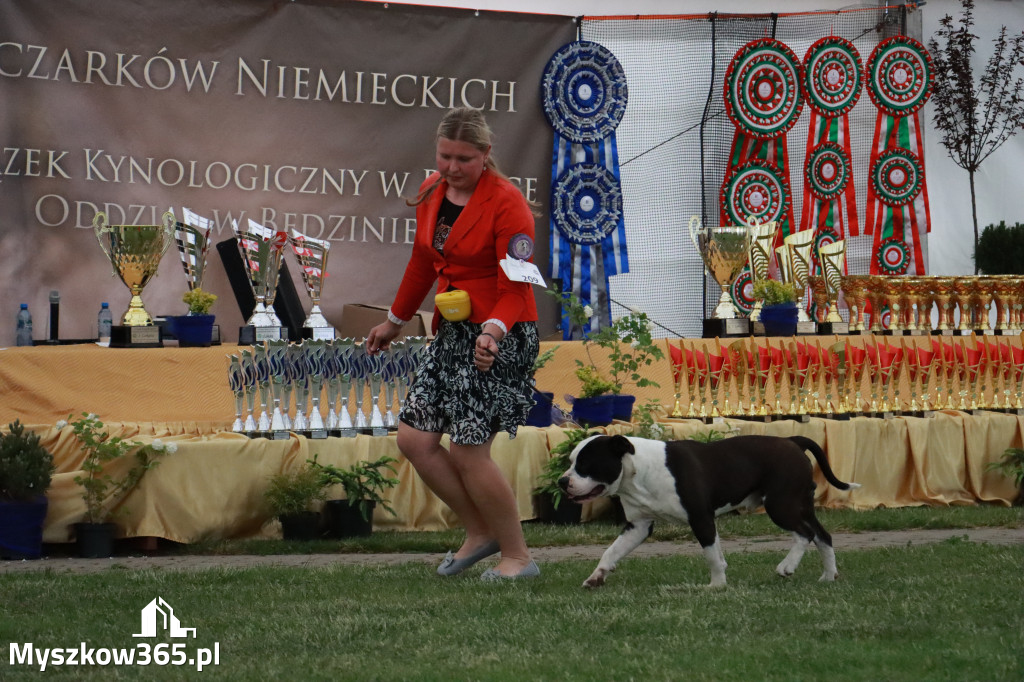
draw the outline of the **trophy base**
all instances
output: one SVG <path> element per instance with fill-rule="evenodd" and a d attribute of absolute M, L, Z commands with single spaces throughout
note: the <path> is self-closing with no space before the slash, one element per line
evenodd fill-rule
<path fill-rule="evenodd" d="M 1018 336 L 1022 333 L 1020 330 L 1004 329 L 998 329 L 994 331 L 994 335 L 1005 336 Z"/>
<path fill-rule="evenodd" d="M 818 324 L 818 333 L 821 335 L 846 335 L 850 334 L 849 326 L 849 322 L 822 322 Z"/>
<path fill-rule="evenodd" d="M 778 415 L 778 419 L 791 420 L 796 421 L 802 423 L 808 423 L 810 420 L 810 414 L 785 414 L 783 415 Z"/>
<path fill-rule="evenodd" d="M 849 421 L 852 417 L 851 413 L 845 412 L 847 413 L 827 413 L 821 416 L 825 418 L 830 419 L 834 421 Z"/>
<path fill-rule="evenodd" d="M 868 329 L 858 329 L 854 330 L 850 329 L 847 333 L 852 336 L 863 336 L 872 334 Z"/>
<path fill-rule="evenodd" d="M 714 318 L 707 318 L 703 320 L 703 338 L 728 337 L 743 337 L 750 335 L 750 322 L 748 318 L 730 318 L 726 319 Z"/>
<path fill-rule="evenodd" d="M 288 331 L 286 327 L 257 327 L 250 325 L 240 327 L 238 345 L 253 345 L 260 344 L 266 341 L 288 340 Z"/>
<path fill-rule="evenodd" d="M 319 440 L 328 438 L 328 431 L 325 429 L 313 429 L 308 432 L 308 438 L 315 440 Z"/>
<path fill-rule="evenodd" d="M 300 330 L 302 339 L 322 340 L 333 340 L 338 337 L 335 328 L 331 327 L 304 327 Z"/>
<path fill-rule="evenodd" d="M 271 431 L 269 436 L 271 440 L 287 440 L 291 437 L 291 432 L 284 430 L 275 430 Z"/>
<path fill-rule="evenodd" d="M 881 332 L 883 335 L 898 336 L 909 336 L 913 337 L 918 336 L 925 336 L 929 334 L 929 330 L 917 329 L 913 330 L 903 329 L 888 329 Z"/>
<path fill-rule="evenodd" d="M 114 348 L 162 348 L 163 344 L 159 325 L 143 326 L 112 325 L 109 347 Z"/>
<path fill-rule="evenodd" d="M 733 418 L 749 422 L 762 423 L 771 423 L 777 418 L 773 415 L 768 414 L 762 415 L 756 415 L 745 414 L 741 415 L 734 415 L 729 418 Z"/>
<path fill-rule="evenodd" d="M 872 418 L 878 418 L 887 420 L 892 419 L 896 416 L 893 411 L 877 411 L 875 412 L 868 412 L 863 415 Z"/>
<path fill-rule="evenodd" d="M 798 321 L 796 333 L 798 335 L 818 335 L 818 323 L 812 320 L 810 321 Z"/>

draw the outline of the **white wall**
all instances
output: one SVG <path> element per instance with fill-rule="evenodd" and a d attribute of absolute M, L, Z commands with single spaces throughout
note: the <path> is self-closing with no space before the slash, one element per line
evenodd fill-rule
<path fill-rule="evenodd" d="M 925 109 L 925 162 L 931 206 L 932 230 L 929 241 L 931 274 L 964 274 L 973 272 L 973 229 L 968 176 L 949 157 L 931 123 L 934 110 L 930 104 Z M 667 1 L 658 0 L 422 0 L 418 4 L 489 10 L 532 12 L 573 16 L 590 15 L 698 14 L 707 12 L 740 13 L 789 12 L 842 9 L 857 6 L 876 6 L 875 2 L 850 3 L 843 0 L 788 0 L 771 3 L 763 0 Z M 1024 221 L 1024 131 L 1020 132 L 985 161 L 976 177 L 979 228 L 1004 220 L 1011 223 Z M 974 33 L 980 37 L 976 44 L 976 74 L 983 68 L 992 52 L 991 42 L 1002 25 L 1019 32 L 1024 25 L 1024 0 L 976 0 Z M 939 21 L 946 13 L 958 18 L 960 0 L 929 0 L 921 9 L 924 43 L 928 41 L 939 27 Z M 1024 67 L 1017 70 L 1024 77 Z"/>

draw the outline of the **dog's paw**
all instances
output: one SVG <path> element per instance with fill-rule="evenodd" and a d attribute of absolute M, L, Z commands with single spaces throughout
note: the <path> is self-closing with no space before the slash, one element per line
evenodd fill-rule
<path fill-rule="evenodd" d="M 826 571 L 820 576 L 819 581 L 822 582 L 834 582 L 838 577 L 838 572 L 832 571 Z"/>
<path fill-rule="evenodd" d="M 596 588 L 604 585 L 607 571 L 601 570 L 597 570 L 586 580 L 584 582 L 582 586 L 586 588 Z"/>
<path fill-rule="evenodd" d="M 791 576 L 795 573 L 796 566 L 787 559 L 778 564 L 776 568 L 776 572 L 780 577 L 787 578 Z"/>

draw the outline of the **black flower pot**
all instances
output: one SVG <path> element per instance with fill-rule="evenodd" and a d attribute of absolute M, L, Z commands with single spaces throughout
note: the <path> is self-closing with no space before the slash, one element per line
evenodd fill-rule
<path fill-rule="evenodd" d="M 42 495 L 30 501 L 0 501 L 0 559 L 38 559 L 42 553 L 42 540 L 43 528 L 48 506 L 48 499 Z"/>
<path fill-rule="evenodd" d="M 551 494 L 543 493 L 534 496 L 534 507 L 538 520 L 557 525 L 569 525 L 581 523 L 582 506 L 569 500 L 563 495 L 558 506 L 554 505 Z"/>
<path fill-rule="evenodd" d="M 282 527 L 283 539 L 287 541 L 310 541 L 315 539 L 319 536 L 320 516 L 319 512 L 307 511 L 294 514 L 283 515 L 279 517 Z"/>
<path fill-rule="evenodd" d="M 117 531 L 117 525 L 113 523 L 97 523 L 82 522 L 73 524 L 75 535 L 78 556 L 82 558 L 108 558 L 112 556 L 113 552 L 114 539 Z"/>
<path fill-rule="evenodd" d="M 351 505 L 348 500 L 330 500 L 324 503 L 325 536 L 334 539 L 339 539 L 353 537 L 367 537 L 372 535 L 372 520 L 376 502 L 372 501 L 362 501 L 362 505 L 368 505 L 367 518 L 363 517 L 359 500 L 355 505 Z"/>

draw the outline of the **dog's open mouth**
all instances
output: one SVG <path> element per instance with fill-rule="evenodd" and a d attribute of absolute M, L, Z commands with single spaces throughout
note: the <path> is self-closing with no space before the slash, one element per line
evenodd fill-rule
<path fill-rule="evenodd" d="M 597 497 L 606 490 L 604 484 L 598 484 L 587 493 L 580 495 L 575 495 L 569 494 L 568 496 L 570 500 L 576 503 L 581 503 Z"/>

